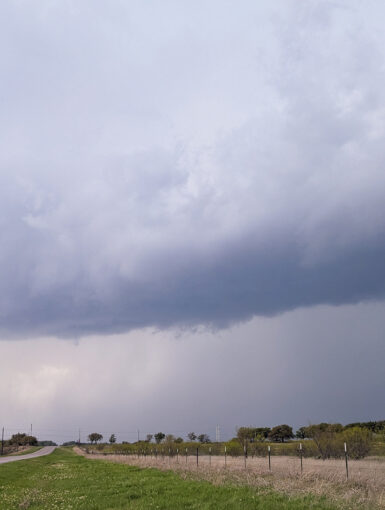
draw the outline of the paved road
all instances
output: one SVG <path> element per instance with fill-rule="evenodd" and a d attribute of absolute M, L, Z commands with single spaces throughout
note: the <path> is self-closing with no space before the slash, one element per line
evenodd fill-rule
<path fill-rule="evenodd" d="M 53 452 L 56 447 L 54 446 L 47 446 L 49 447 L 44 447 L 37 451 L 33 453 L 23 455 L 13 456 L 0 457 L 0 464 L 34 458 L 47 455 Z"/>

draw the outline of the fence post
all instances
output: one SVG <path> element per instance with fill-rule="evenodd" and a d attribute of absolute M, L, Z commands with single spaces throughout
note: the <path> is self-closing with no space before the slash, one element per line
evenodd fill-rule
<path fill-rule="evenodd" d="M 185 453 L 185 462 L 187 466 L 188 454 L 188 450 L 186 446 Z"/>
<path fill-rule="evenodd" d="M 344 442 L 345 461 L 346 467 L 346 476 L 347 480 L 349 478 L 348 461 L 347 444 L 348 443 Z"/>
<path fill-rule="evenodd" d="M 246 470 L 247 464 L 247 449 L 245 444 L 244 447 L 244 466 Z"/>
<path fill-rule="evenodd" d="M 225 449 L 224 453 L 225 459 L 225 469 L 227 466 L 227 449 L 225 444 Z"/>
<path fill-rule="evenodd" d="M 303 471 L 303 457 L 302 444 L 301 442 L 299 446 L 300 452 L 300 459 L 301 471 L 301 475 Z"/>
<path fill-rule="evenodd" d="M 197 446 L 196 451 L 196 458 L 197 468 L 198 466 L 199 452 L 199 448 Z"/>
<path fill-rule="evenodd" d="M 269 444 L 268 447 L 268 453 L 269 467 L 269 471 L 271 471 L 271 448 Z"/>
<path fill-rule="evenodd" d="M 177 455 L 177 463 L 179 463 L 179 451 L 178 447 L 176 451 Z"/>
<path fill-rule="evenodd" d="M 211 447 L 209 447 L 209 464 L 211 468 Z"/>

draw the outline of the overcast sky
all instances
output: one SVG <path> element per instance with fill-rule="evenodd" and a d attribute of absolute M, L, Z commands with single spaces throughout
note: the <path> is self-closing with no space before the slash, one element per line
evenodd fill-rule
<path fill-rule="evenodd" d="M 323 420 L 343 422 L 385 418 L 385 342 L 385 61 L 384 4 L 378 0 L 353 0 L 201 1 L 3 0 L 0 7 L 0 358 L 4 360 L 0 373 L 1 422 L 9 433 L 27 428 L 33 421 L 37 435 L 62 440 L 95 430 L 133 440 L 138 433 L 163 431 L 183 435 L 192 430 L 213 435 L 218 422 L 225 437 L 233 435 L 237 425 L 272 425 L 284 422 L 297 426 Z"/>

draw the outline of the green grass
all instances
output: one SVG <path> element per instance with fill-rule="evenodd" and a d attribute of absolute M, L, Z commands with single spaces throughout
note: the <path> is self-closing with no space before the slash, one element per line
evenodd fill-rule
<path fill-rule="evenodd" d="M 18 509 L 73 510 L 151 509 L 168 510 L 210 509 L 241 510 L 335 510 L 327 501 L 314 498 L 291 498 L 271 492 L 263 493 L 249 487 L 215 486 L 207 482 L 200 482 L 181 479 L 177 474 L 153 469 L 141 469 L 130 466 L 83 458 L 66 449 L 58 449 L 50 456 L 0 465 L 0 510 Z"/>

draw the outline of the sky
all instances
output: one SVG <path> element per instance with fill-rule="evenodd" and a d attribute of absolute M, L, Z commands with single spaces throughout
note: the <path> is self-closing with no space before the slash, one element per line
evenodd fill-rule
<path fill-rule="evenodd" d="M 4 0 L 0 6 L 0 354 L 3 361 L 0 373 L 1 423 L 7 434 L 31 429 L 42 439 L 71 440 L 94 431 L 129 441 L 159 431 L 184 436 L 191 431 L 214 436 L 217 423 L 224 438 L 234 436 L 237 426 L 288 423 L 296 427 L 322 421 L 344 422 L 384 419 L 385 233 L 385 36 L 382 25 L 385 7 L 379 0 L 324 0 L 230 1 L 38 0 Z"/>

